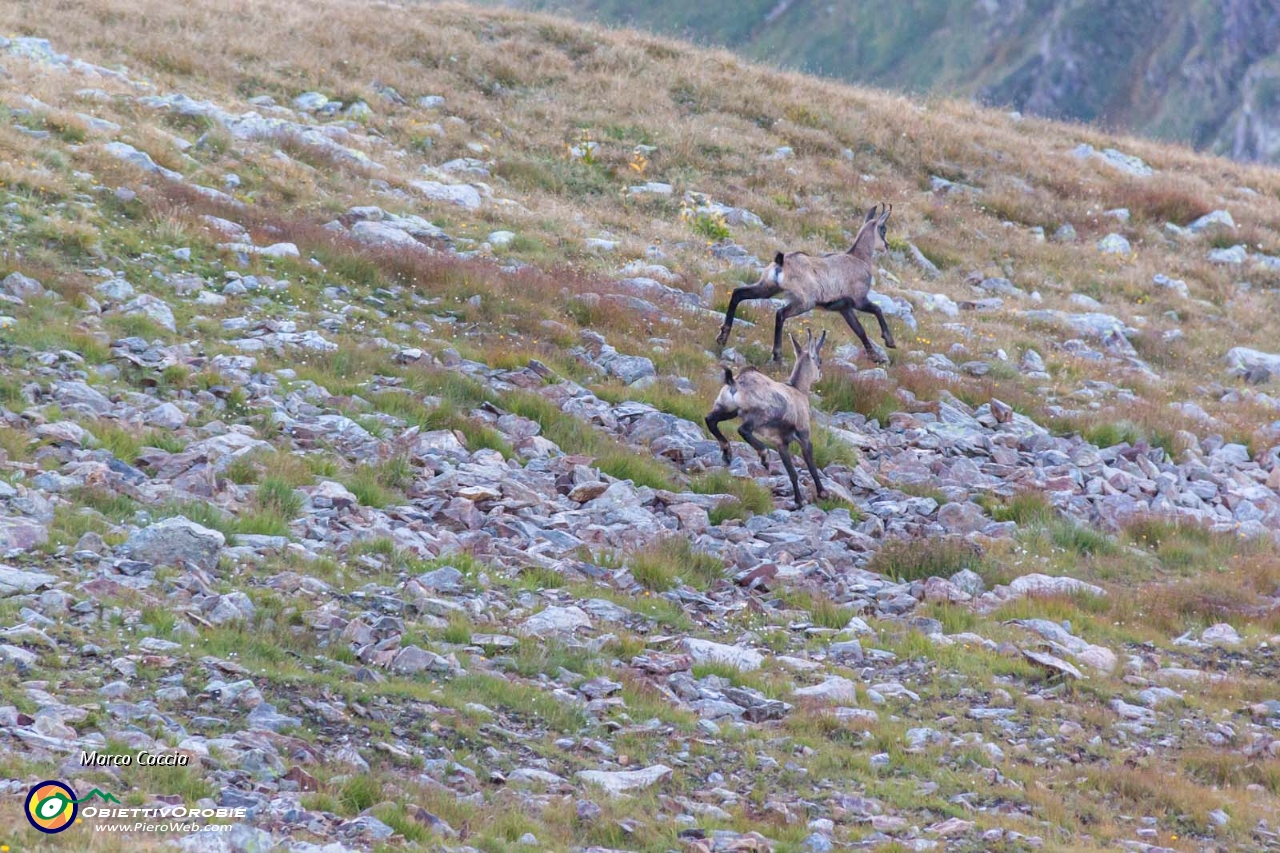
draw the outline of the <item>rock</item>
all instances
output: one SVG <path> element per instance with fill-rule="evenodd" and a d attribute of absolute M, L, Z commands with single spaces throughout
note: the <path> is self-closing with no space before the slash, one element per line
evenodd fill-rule
<path fill-rule="evenodd" d="M 1115 699 L 1111 701 L 1110 706 L 1119 716 L 1126 720 L 1149 723 L 1156 720 L 1154 712 L 1146 708 L 1129 704 L 1119 699 Z"/>
<path fill-rule="evenodd" d="M 10 554 L 29 551 L 48 541 L 48 531 L 46 526 L 31 519 L 20 517 L 0 516 L 0 554 Z"/>
<path fill-rule="evenodd" d="M 944 294 L 931 293 L 920 291 L 908 291 L 908 296 L 915 300 L 920 309 L 928 313 L 940 313 L 949 318 L 957 317 L 960 312 L 959 306 L 949 297 Z"/>
<path fill-rule="evenodd" d="M 457 205 L 470 210 L 478 209 L 481 205 L 483 200 L 481 194 L 475 187 L 466 184 L 458 185 L 445 184 L 435 181 L 412 181 L 408 184 L 427 198 L 436 201 Z"/>
<path fill-rule="evenodd" d="M 669 196 L 673 194 L 673 188 L 670 184 L 658 182 L 647 182 L 640 185 L 634 185 L 627 188 L 627 193 L 631 195 L 648 195 Z"/>
<path fill-rule="evenodd" d="M 570 634 L 579 629 L 590 628 L 592 623 L 587 613 L 577 606 L 560 607 L 552 606 L 526 619 L 520 626 L 520 633 L 536 636 L 546 636 L 558 634 Z"/>
<path fill-rule="evenodd" d="M 599 787 L 612 796 L 618 796 L 633 791 L 648 789 L 671 776 L 673 772 L 670 767 L 659 764 L 644 769 L 629 771 L 579 771 L 576 775 L 580 780 Z"/>
<path fill-rule="evenodd" d="M 451 668 L 447 660 L 439 655 L 421 648 L 415 645 L 411 645 L 401 649 L 390 663 L 390 669 L 395 672 L 405 674 L 411 674 L 428 670 L 440 672 L 448 672 Z"/>
<path fill-rule="evenodd" d="M 294 98 L 292 103 L 295 109 L 307 112 L 313 112 L 322 108 L 329 102 L 329 98 L 320 92 L 308 92 Z"/>
<path fill-rule="evenodd" d="M 406 248 L 416 251 L 427 251 L 428 247 L 421 243 L 412 235 L 403 229 L 381 221 L 358 221 L 351 226 L 351 236 L 360 243 L 379 248 Z"/>
<path fill-rule="evenodd" d="M 114 141 L 106 144 L 103 149 L 110 155 L 126 162 L 146 172 L 159 175 L 173 181 L 180 181 L 184 178 L 180 173 L 158 165 L 149 155 L 124 142 Z"/>
<path fill-rule="evenodd" d="M 1214 645 L 1237 645 L 1242 642 L 1242 638 L 1230 624 L 1224 623 L 1219 623 L 1203 630 L 1201 637 L 1202 642 Z"/>
<path fill-rule="evenodd" d="M 0 292 L 13 297 L 23 300 L 44 296 L 46 292 L 41 282 L 17 272 L 13 272 L 6 276 L 0 283 Z"/>
<path fill-rule="evenodd" d="M 990 519 L 985 516 L 981 507 L 974 503 L 967 501 L 947 503 L 938 509 L 937 522 L 945 528 L 948 532 L 961 535 L 981 530 L 989 523 Z"/>
<path fill-rule="evenodd" d="M 1216 264 L 1236 266 L 1244 264 L 1248 257 L 1247 247 L 1242 244 L 1238 244 L 1228 248 L 1209 249 L 1206 256 L 1209 261 Z"/>
<path fill-rule="evenodd" d="M 490 232 L 486 240 L 493 248 L 506 248 L 515 240 L 516 236 L 514 232 L 502 230 Z"/>
<path fill-rule="evenodd" d="M 35 592 L 52 586 L 58 580 L 55 576 L 43 573 L 26 571 L 9 566 L 0 564 L 0 598 L 10 596 Z"/>
<path fill-rule="evenodd" d="M 1128 240 L 1120 234 L 1114 233 L 1110 233 L 1097 242 L 1097 249 L 1103 253 L 1127 255 L 1132 253 L 1132 249 Z"/>
<path fill-rule="evenodd" d="M 322 481 L 310 490 L 310 503 L 317 508 L 327 508 L 344 509 L 357 506 L 359 501 L 355 494 L 339 483 L 332 481 Z"/>
<path fill-rule="evenodd" d="M 1083 674 L 1073 665 L 1051 654 L 1029 650 L 1023 650 L 1022 655 L 1032 662 L 1043 667 L 1053 673 L 1065 675 L 1077 679 L 1084 679 Z"/>
<path fill-rule="evenodd" d="M 225 544 L 225 538 L 222 533 L 205 527 L 189 520 L 183 516 L 174 516 L 148 526 L 133 533 L 119 549 L 125 556 L 157 565 L 181 566 L 188 562 L 206 570 L 212 570 L 216 568 L 221 550 Z"/>
<path fill-rule="evenodd" d="M 985 583 L 980 575 L 969 569 L 962 569 L 954 574 L 949 578 L 950 582 L 959 589 L 972 596 L 977 596 L 985 592 Z"/>
<path fill-rule="evenodd" d="M 167 431 L 173 431 L 185 425 L 189 418 L 187 413 L 172 403 L 164 403 L 149 411 L 144 419 L 147 424 Z"/>
<path fill-rule="evenodd" d="M 120 307 L 119 311 L 123 314 L 141 314 L 172 333 L 177 331 L 175 318 L 171 308 L 162 300 L 149 294 L 142 294 Z"/>
<path fill-rule="evenodd" d="M 710 641 L 693 638 L 687 638 L 682 641 L 683 650 L 689 654 L 695 664 L 704 663 L 718 663 L 725 664 L 744 671 L 759 669 L 764 660 L 763 654 L 753 649 L 726 645 Z"/>
<path fill-rule="evenodd" d="M 1138 177 L 1147 177 L 1153 175 L 1153 170 L 1139 157 L 1126 154 L 1114 148 L 1107 148 L 1099 151 L 1089 144 L 1081 143 L 1071 153 L 1080 160 L 1093 159 L 1100 161 L 1117 170 Z"/>
<path fill-rule="evenodd" d="M 1062 223 L 1054 232 L 1052 238 L 1055 242 L 1062 243 L 1074 243 L 1077 239 L 1077 234 L 1076 230 L 1071 223 Z"/>
<path fill-rule="evenodd" d="M 1008 586 L 1011 593 L 1021 596 L 1043 596 L 1088 594 L 1098 596 L 1105 596 L 1106 592 L 1102 588 L 1073 578 L 1048 576 L 1042 574 L 1034 573 L 1014 579 Z"/>
<path fill-rule="evenodd" d="M 1076 653 L 1075 657 L 1078 662 L 1096 671 L 1106 674 L 1113 673 L 1118 663 L 1118 659 L 1115 653 L 1103 646 L 1092 645 L 1083 651 Z"/>
<path fill-rule="evenodd" d="M 1153 277 L 1153 284 L 1160 288 L 1170 290 L 1185 298 L 1189 298 L 1189 290 L 1185 281 L 1173 279 L 1163 274 L 1155 274 Z"/>
<path fill-rule="evenodd" d="M 920 270 L 926 279 L 934 279 L 941 275 L 941 272 L 935 264 L 913 243 L 908 242 L 908 251 L 913 262 Z M 941 297 L 948 302 L 951 301 L 945 297 Z M 953 313 L 947 316 L 955 316 Z"/>
<path fill-rule="evenodd" d="M 1215 210 L 1198 218 L 1186 226 L 1187 230 L 1197 234 L 1216 226 L 1220 226 L 1234 229 L 1236 224 L 1229 211 L 1224 210 Z"/>
<path fill-rule="evenodd" d="M 814 700 L 839 704 L 857 704 L 857 694 L 856 685 L 848 679 L 840 676 L 831 676 L 819 684 L 794 690 L 792 695 L 799 700 Z"/>
<path fill-rule="evenodd" d="M 511 785 L 550 788 L 558 788 L 566 784 L 566 780 L 562 777 L 553 773 L 536 768 L 524 767 L 512 771 L 507 777 L 507 783 Z"/>
<path fill-rule="evenodd" d="M 1234 347 L 1226 353 L 1225 359 L 1230 375 L 1242 377 L 1254 369 L 1261 368 L 1274 375 L 1280 374 L 1280 354 L 1269 353 L 1244 347 Z"/>

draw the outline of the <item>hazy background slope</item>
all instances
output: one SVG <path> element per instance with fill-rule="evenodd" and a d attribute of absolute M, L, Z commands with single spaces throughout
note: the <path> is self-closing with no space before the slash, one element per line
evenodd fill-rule
<path fill-rule="evenodd" d="M 833 3 L 822 0 L 750 0 L 696 4 L 664 0 L 641 4 L 615 0 L 506 0 L 506 4 L 643 27 L 729 47 L 754 58 L 862 83 L 913 91 L 965 95 L 1047 117 L 1088 121 L 1186 143 L 1239 159 L 1275 161 L 1280 157 L 1280 68 L 1275 57 L 1280 38 L 1280 7 L 1261 0 L 1224 0 L 1178 3 L 1095 0 L 918 0 L 902 3 Z"/>

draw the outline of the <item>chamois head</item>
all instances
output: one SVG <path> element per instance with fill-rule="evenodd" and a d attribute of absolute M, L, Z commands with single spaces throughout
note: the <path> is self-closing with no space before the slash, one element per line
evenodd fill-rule
<path fill-rule="evenodd" d="M 783 252 L 777 252 L 772 263 L 765 267 L 760 278 L 756 283 L 755 287 L 768 287 L 772 289 L 785 287 L 784 270 L 785 257 Z"/>
<path fill-rule="evenodd" d="M 802 392 L 808 393 L 813 384 L 821 378 L 821 349 L 828 333 L 824 330 L 821 336 L 814 342 L 811 328 L 807 333 L 806 343 L 803 347 L 793 334 L 789 334 L 796 357 L 796 361 L 788 383 Z"/>
<path fill-rule="evenodd" d="M 887 235 L 887 223 L 892 211 L 892 205 L 888 205 L 882 202 L 879 206 L 873 205 L 866 215 L 864 222 L 864 227 L 870 227 L 874 233 L 873 253 L 888 251 Z"/>

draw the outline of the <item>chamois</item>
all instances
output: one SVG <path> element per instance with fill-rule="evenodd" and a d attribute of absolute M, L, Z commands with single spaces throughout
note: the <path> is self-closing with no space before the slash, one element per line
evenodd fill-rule
<path fill-rule="evenodd" d="M 738 287 L 734 291 L 716 342 L 721 347 L 727 343 L 738 305 L 743 301 L 765 299 L 784 292 L 786 305 L 776 312 L 772 356 L 774 363 L 780 361 L 783 326 L 787 319 L 811 311 L 815 306 L 838 312 L 857 335 L 868 355 L 878 364 L 887 361 L 872 345 L 854 310 L 875 315 L 887 348 L 897 348 L 881 308 L 869 298 L 875 270 L 872 260 L 874 254 L 886 248 L 886 226 L 893 207 L 882 203 L 880 213 L 874 205 L 867 214 L 848 252 L 812 256 L 804 252 L 778 253 L 755 285 Z"/>
<path fill-rule="evenodd" d="M 814 460 L 810 431 L 810 388 L 821 376 L 821 350 L 826 338 L 826 332 L 814 343 L 811 329 L 803 349 L 793 334 L 789 335 L 796 355 L 796 361 L 788 381 L 781 383 L 750 367 L 741 372 L 736 380 L 730 367 L 724 367 L 724 385 L 704 422 L 719 444 L 726 464 L 731 461 L 730 445 L 718 426 L 720 422 L 739 417 L 743 420 L 737 431 L 745 441 L 758 452 L 761 463 L 768 471 L 767 449 L 762 437 L 773 444 L 780 456 L 791 482 L 796 510 L 804 504 L 789 446 L 793 440 L 800 444 L 805 463 L 814 480 L 818 499 L 824 498 L 827 493 Z"/>

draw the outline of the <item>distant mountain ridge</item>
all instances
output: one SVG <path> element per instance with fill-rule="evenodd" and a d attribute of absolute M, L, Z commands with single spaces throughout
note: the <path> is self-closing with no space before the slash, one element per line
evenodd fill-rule
<path fill-rule="evenodd" d="M 827 0 L 750 0 L 698 4 L 661 0 L 640 4 L 618 0 L 488 0 L 495 3 L 638 27 L 732 48 L 746 56 L 846 80 L 902 90 L 967 96 L 1045 117 L 1086 121 L 1186 144 L 1242 160 L 1280 161 L 1280 5 L 1268 0 L 1193 0 L 1181 3 L 1152 3 L 1141 0 L 917 0 L 900 3 L 831 2 Z"/>

